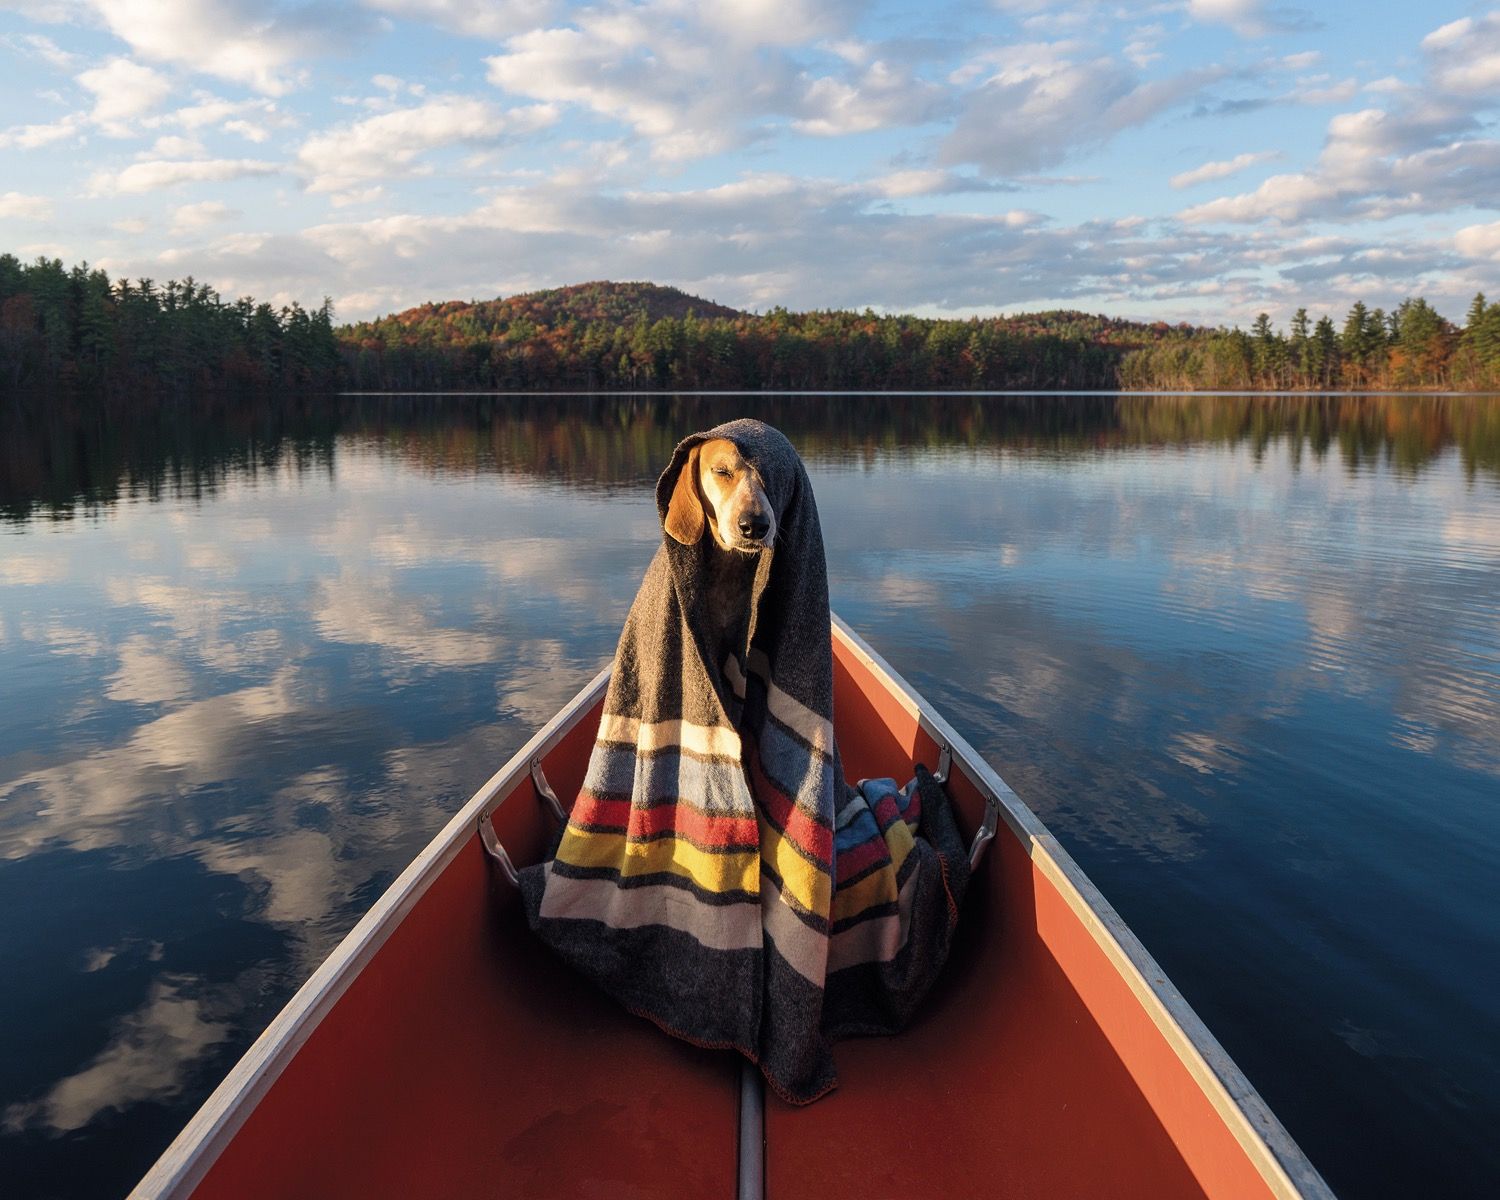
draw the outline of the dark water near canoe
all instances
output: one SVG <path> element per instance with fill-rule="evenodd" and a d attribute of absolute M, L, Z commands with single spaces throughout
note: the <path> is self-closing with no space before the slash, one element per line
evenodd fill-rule
<path fill-rule="evenodd" d="M 806 455 L 824 517 L 835 607 L 952 719 L 1054 830 L 1119 909 L 1343 1197 L 1492 1195 L 1500 1169 L 1500 565 L 1500 400 L 1477 398 L 776 398 L 369 399 L 106 416 L 0 408 L 0 1177 L 5 1197 L 116 1196 L 127 1190 L 283 1002 L 459 803 L 604 662 L 658 533 L 648 487 L 680 434 L 744 412 L 785 429 Z"/>

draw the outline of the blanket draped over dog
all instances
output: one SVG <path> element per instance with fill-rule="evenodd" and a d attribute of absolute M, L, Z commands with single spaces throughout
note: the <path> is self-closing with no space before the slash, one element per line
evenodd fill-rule
<path fill-rule="evenodd" d="M 708 532 L 693 546 L 665 536 L 627 616 L 585 781 L 552 860 L 522 871 L 522 888 L 531 925 L 557 952 L 632 1010 L 692 1043 L 737 1049 L 760 1066 L 771 1086 L 789 1102 L 808 1103 L 837 1085 L 829 1044 L 842 1035 L 894 1032 L 906 1022 L 946 958 L 969 866 L 942 790 L 921 770 L 922 785 L 899 790 L 890 779 L 847 785 L 833 736 L 833 669 L 826 567 L 817 511 L 803 464 L 783 435 L 759 422 L 741 419 L 682 441 L 656 487 L 662 519 L 692 447 L 712 438 L 729 438 L 758 470 L 778 522 L 773 548 L 759 551 L 747 644 L 721 664 L 701 634 L 705 555 L 719 553 Z"/>

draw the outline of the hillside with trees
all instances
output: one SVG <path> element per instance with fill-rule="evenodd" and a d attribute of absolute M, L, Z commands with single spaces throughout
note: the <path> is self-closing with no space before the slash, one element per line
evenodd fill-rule
<path fill-rule="evenodd" d="M 35 387 L 163 396 L 276 389 L 299 391 L 578 390 L 1174 390 L 1211 391 L 1500 389 L 1500 306 L 1476 295 L 1460 328 L 1421 298 L 1409 298 L 1389 313 L 1356 303 L 1341 321 L 1300 308 L 1284 333 L 1262 313 L 1248 330 L 1136 321 L 1070 311 L 950 319 L 831 310 L 750 314 L 656 284 L 596 282 L 483 301 L 431 303 L 377 319 L 335 328 L 331 305 L 274 307 L 246 297 L 230 303 L 197 281 L 111 280 L 104 271 L 42 258 L 28 265 L 0 254 L 0 389 Z"/>
<path fill-rule="evenodd" d="M 1129 321 L 1066 311 L 993 318 L 943 319 L 830 310 L 795 313 L 778 307 L 763 315 L 746 314 L 655 285 L 599 283 L 489 302 L 430 305 L 340 329 L 348 385 L 357 390 L 746 389 L 940 390 L 1113 388 L 1122 361 L 1131 350 L 1194 333 L 1189 327 Z"/>
<path fill-rule="evenodd" d="M 1124 320 L 1066 310 L 989 318 L 939 319 L 840 311 L 741 313 L 656 285 L 596 283 L 496 301 L 429 305 L 340 329 L 346 381 L 355 390 L 733 389 L 984 390 L 1132 389 L 1137 390 L 1480 390 L 1500 387 L 1500 307 L 1477 295 L 1461 329 L 1420 298 L 1408 299 L 1389 314 L 1357 302 L 1340 324 L 1300 308 L 1285 333 L 1261 313 L 1249 331 Z"/>

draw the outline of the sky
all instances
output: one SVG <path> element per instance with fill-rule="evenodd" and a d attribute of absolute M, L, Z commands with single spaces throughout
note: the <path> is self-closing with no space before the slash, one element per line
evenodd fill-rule
<path fill-rule="evenodd" d="M 601 0 L 584 6 L 551 0 L 0 0 L 0 252 L 87 262 L 128 278 L 197 278 L 227 295 L 315 305 L 330 296 L 341 319 L 361 319 L 431 300 L 487 298 L 595 279 L 651 280 L 745 309 L 865 308 L 930 315 L 992 314 L 1063 307 L 1130 317 L 1246 325 L 1263 309 L 1282 324 L 1299 305 L 1339 318 L 1355 299 L 1386 307 L 1418 294 L 1458 321 L 1476 290 L 1500 292 L 1500 9 L 1458 3 L 1324 2 L 1304 7 L 1267 0 L 881 2 L 877 0 Z"/>

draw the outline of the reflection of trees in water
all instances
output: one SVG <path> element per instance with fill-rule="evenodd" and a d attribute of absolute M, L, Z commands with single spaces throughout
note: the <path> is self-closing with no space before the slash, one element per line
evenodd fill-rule
<path fill-rule="evenodd" d="M 1248 443 L 1258 458 L 1272 443 L 1289 442 L 1295 456 L 1307 449 L 1320 461 L 1335 444 L 1348 469 L 1384 461 L 1402 472 L 1415 472 L 1451 446 L 1457 446 L 1468 475 L 1481 469 L 1500 474 L 1500 398 L 1480 397 L 1392 396 L 1190 396 L 1172 397 L 1122 396 L 1116 400 L 1125 444 Z"/>
<path fill-rule="evenodd" d="M 20 520 L 40 511 L 59 518 L 129 498 L 196 499 L 214 494 L 229 478 L 248 478 L 285 469 L 288 463 L 299 473 L 312 469 L 331 470 L 339 416 L 321 400 L 183 405 L 149 403 L 127 407 L 74 402 L 58 396 L 40 404 L 19 401 L 0 407 L 0 519 Z"/>
<path fill-rule="evenodd" d="M 1402 472 L 1415 472 L 1455 445 L 1468 472 L 1500 472 L 1500 400 L 1485 397 L 1353 396 L 844 396 L 779 395 L 615 396 L 398 397 L 237 402 L 195 407 L 164 405 L 101 409 L 93 406 L 14 404 L 0 411 L 0 516 L 19 520 L 39 510 L 58 517 L 132 496 L 193 498 L 212 494 L 226 480 L 286 469 L 332 471 L 336 438 L 350 439 L 427 471 L 513 475 L 585 485 L 635 485 L 655 478 L 680 436 L 745 414 L 781 427 L 812 462 L 855 462 L 941 450 L 1045 452 L 1065 456 L 1149 445 L 1248 444 L 1257 458 L 1274 444 L 1287 443 L 1295 460 L 1307 452 L 1320 461 L 1334 448 L 1348 468 L 1383 462 Z"/>

